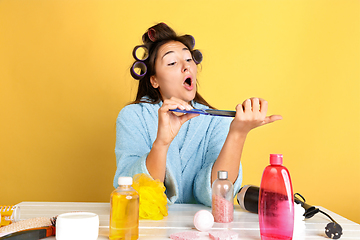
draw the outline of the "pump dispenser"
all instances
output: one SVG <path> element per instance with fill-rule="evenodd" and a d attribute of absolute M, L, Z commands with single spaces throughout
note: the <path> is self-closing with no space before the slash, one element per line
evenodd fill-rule
<path fill-rule="evenodd" d="M 233 200 L 234 195 L 233 184 L 228 179 L 228 171 L 218 171 L 218 178 L 213 182 L 212 189 L 212 213 L 214 217 L 214 222 L 228 223 L 233 221 L 233 211 L 234 213 Z"/>
<path fill-rule="evenodd" d="M 288 169 L 282 165 L 283 159 L 282 154 L 270 154 L 270 165 L 266 167 L 263 173 L 260 186 L 259 201 L 259 221 L 261 240 L 291 240 L 293 236 L 294 222 L 294 202 L 292 185 Z"/>

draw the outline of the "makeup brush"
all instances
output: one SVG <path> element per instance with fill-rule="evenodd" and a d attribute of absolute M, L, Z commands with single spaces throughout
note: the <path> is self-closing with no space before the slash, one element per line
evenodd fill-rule
<path fill-rule="evenodd" d="M 50 218 L 42 217 L 33 218 L 16 222 L 6 226 L 0 228 L 0 233 L 8 233 L 0 238 L 0 240 L 36 240 L 44 238 L 55 235 L 55 229 L 56 221 L 57 217 Z"/>

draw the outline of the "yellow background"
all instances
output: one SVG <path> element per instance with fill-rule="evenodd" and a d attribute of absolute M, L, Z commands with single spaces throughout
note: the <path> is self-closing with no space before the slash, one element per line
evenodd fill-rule
<path fill-rule="evenodd" d="M 229 0 L 225 1 L 209 0 L 156 1 L 104 0 L 0 0 L 0 204 L 14 204 L 23 201 L 109 201 L 115 169 L 114 145 L 115 141 L 115 121 L 118 113 L 125 104 L 133 100 L 137 85 L 128 72 L 133 59 L 131 53 L 134 46 L 140 43 L 142 33 L 153 24 L 164 21 L 181 34 L 189 33 L 195 36 L 197 47 L 205 57 L 198 77 L 200 82 L 199 92 L 212 104 L 221 109 L 234 109 L 236 104 L 252 96 L 265 98 L 269 103 L 269 114 L 281 114 L 284 120 L 252 131 L 247 140 L 243 156 L 244 178 L 243 184 L 259 185 L 263 169 L 267 166 L 269 153 L 282 153 L 292 178 L 294 191 L 303 194 L 310 204 L 319 205 L 360 223 L 360 53 L 360 2 L 356 0 Z"/>

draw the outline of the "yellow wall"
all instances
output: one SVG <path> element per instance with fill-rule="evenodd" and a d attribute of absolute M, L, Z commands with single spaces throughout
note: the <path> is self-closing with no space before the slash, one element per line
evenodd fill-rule
<path fill-rule="evenodd" d="M 199 77 L 201 94 L 212 104 L 221 109 L 234 109 L 235 105 L 250 97 L 259 96 L 269 100 L 269 114 L 283 114 L 284 120 L 255 130 L 249 135 L 243 156 L 244 178 L 243 184 L 259 185 L 262 172 L 268 161 L 269 153 L 283 153 L 285 164 L 290 171 L 295 192 L 302 193 L 310 204 L 321 205 L 360 224 L 360 80 L 360 21 L 360 2 L 356 0 L 235 0 L 220 1 L 214 0 L 151 1 L 109 0 L 0 0 L 0 162 L 1 180 L 0 204 L 15 204 L 22 201 L 109 201 L 115 169 L 114 145 L 115 141 L 115 120 L 120 109 L 135 96 L 136 82 L 131 78 L 128 70 L 133 60 L 131 54 L 132 48 L 140 42 L 141 36 L 148 27 L 160 21 L 166 22 L 180 33 L 190 33 L 196 37 L 196 47 L 202 50 L 204 59 Z"/>

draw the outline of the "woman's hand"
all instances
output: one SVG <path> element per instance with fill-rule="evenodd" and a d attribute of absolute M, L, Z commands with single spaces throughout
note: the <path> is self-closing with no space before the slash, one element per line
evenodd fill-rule
<path fill-rule="evenodd" d="M 157 139 L 155 140 L 157 144 L 165 146 L 169 146 L 172 141 L 178 133 L 181 127 L 184 123 L 190 119 L 199 115 L 200 114 L 186 114 L 168 111 L 171 109 L 191 110 L 192 108 L 188 103 L 184 101 L 177 98 L 172 97 L 171 99 L 164 100 L 163 105 L 159 108 L 158 115 L 159 115 L 158 126 Z"/>
<path fill-rule="evenodd" d="M 217 179 L 217 171 L 222 170 L 228 171 L 228 179 L 234 183 L 238 176 L 239 167 L 245 140 L 249 131 L 257 127 L 282 119 L 282 116 L 278 115 L 266 116 L 267 112 L 268 104 L 264 99 L 258 98 L 252 98 L 244 101 L 243 103 L 236 106 L 236 114 L 230 126 L 230 130 L 220 153 L 213 166 L 211 183 Z"/>
<path fill-rule="evenodd" d="M 162 183 L 165 178 L 167 152 L 170 145 L 173 140 L 178 133 L 183 123 L 190 119 L 199 115 L 200 114 L 186 114 L 169 111 L 171 109 L 191 110 L 192 108 L 188 103 L 182 100 L 175 98 L 170 98 L 172 99 L 165 100 L 161 106 L 158 111 L 158 126 L 157 137 L 153 144 L 151 149 L 147 157 L 146 164 L 148 170 L 150 174 L 154 179 L 159 179 Z"/>
<path fill-rule="evenodd" d="M 230 126 L 230 131 L 235 132 L 246 135 L 251 130 L 257 127 L 282 119 L 282 115 L 276 115 L 266 116 L 268 107 L 268 104 L 266 100 L 259 98 L 251 98 L 246 100 L 241 104 L 236 105 L 236 115 Z"/>

